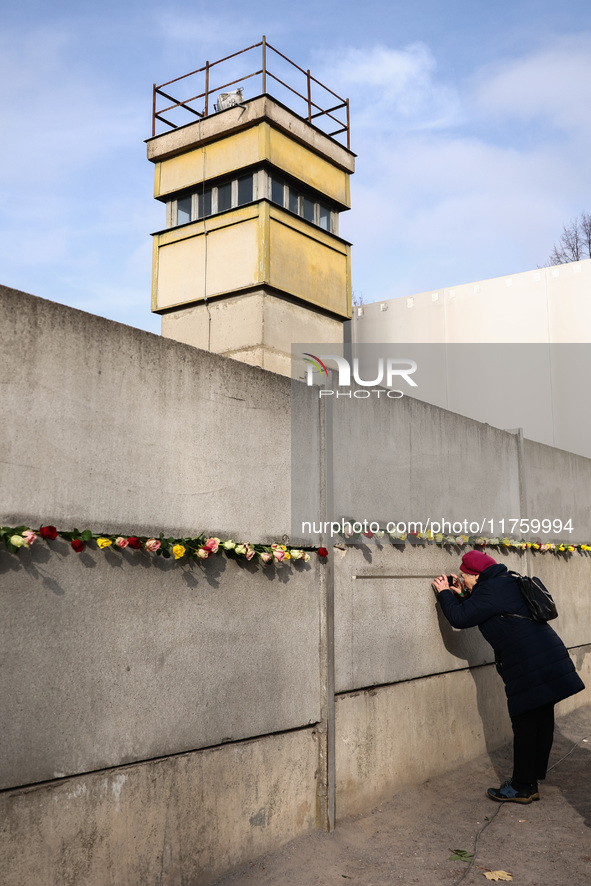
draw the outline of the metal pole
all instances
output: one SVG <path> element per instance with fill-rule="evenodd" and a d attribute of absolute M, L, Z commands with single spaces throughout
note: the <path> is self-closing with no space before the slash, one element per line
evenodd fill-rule
<path fill-rule="evenodd" d="M 330 536 L 322 536 L 322 544 L 330 551 L 324 570 L 324 597 L 323 640 L 321 644 L 324 659 L 323 668 L 324 703 L 323 708 L 323 725 L 326 731 L 323 773 L 325 781 L 324 794 L 323 824 L 327 831 L 334 831 L 335 823 L 335 688 L 334 613 L 335 580 L 334 571 L 334 550 Z M 334 501 L 333 452 L 333 409 L 330 398 L 324 398 L 320 415 L 321 475 L 323 479 L 321 509 L 325 515 L 325 521 L 329 522 L 333 519 Z"/>
<path fill-rule="evenodd" d="M 266 52 L 267 46 L 266 41 L 266 37 L 267 36 L 263 35 L 262 40 L 262 91 L 264 95 L 266 92 Z"/>
<path fill-rule="evenodd" d="M 153 87 L 153 102 L 152 125 L 152 136 L 154 137 L 156 133 L 155 131 L 156 129 L 156 85 L 154 82 Z"/>
<path fill-rule="evenodd" d="M 308 109 L 308 121 L 311 122 L 312 116 L 311 88 L 311 82 L 310 71 L 308 68 L 307 73 L 307 87 Z"/>
<path fill-rule="evenodd" d="M 205 116 L 208 116 L 209 88 L 209 61 L 206 61 L 205 70 Z"/>
<path fill-rule="evenodd" d="M 350 151 L 350 111 L 349 100 L 347 97 L 346 102 L 346 108 L 347 130 L 347 147 Z"/>

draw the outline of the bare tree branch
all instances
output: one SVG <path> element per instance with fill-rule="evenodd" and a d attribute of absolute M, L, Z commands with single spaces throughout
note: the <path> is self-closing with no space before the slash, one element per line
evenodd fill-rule
<path fill-rule="evenodd" d="M 591 257 L 591 215 L 583 213 L 568 224 L 564 225 L 559 241 L 555 244 L 547 262 L 545 266 L 550 266 L 583 260 Z"/>

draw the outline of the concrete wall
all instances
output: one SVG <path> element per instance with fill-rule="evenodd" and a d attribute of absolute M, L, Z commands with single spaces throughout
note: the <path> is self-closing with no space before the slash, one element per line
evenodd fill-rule
<path fill-rule="evenodd" d="M 501 682 L 490 663 L 493 655 L 476 631 L 454 632 L 440 616 L 430 586 L 431 575 L 456 569 L 461 551 L 421 545 L 336 548 L 333 567 L 316 560 L 274 571 L 217 558 L 202 565 L 157 560 L 142 552 L 100 552 L 92 546 L 78 556 L 63 541 L 50 545 L 38 539 L 32 549 L 0 556 L 3 622 L 0 695 L 5 713 L 0 881 L 21 886 L 58 883 L 102 886 L 118 878 L 130 883 L 204 884 L 234 864 L 250 859 L 332 818 L 332 795 L 340 817 L 370 806 L 401 786 L 425 779 L 506 741 L 510 730 Z M 327 414 L 307 388 L 296 384 L 292 439 L 288 379 L 10 290 L 0 289 L 3 310 L 2 525 L 49 523 L 130 534 L 195 534 L 203 530 L 244 541 L 269 542 L 295 536 L 291 523 L 290 454 L 305 458 L 304 476 L 293 474 L 294 488 L 313 517 L 327 512 L 336 461 L 348 471 L 339 504 L 356 509 L 374 504 L 408 506 L 421 505 L 429 489 L 457 508 L 470 496 L 479 510 L 532 512 L 568 503 L 582 534 L 589 532 L 590 463 L 417 401 L 397 401 L 398 411 L 379 412 L 379 400 L 360 418 L 334 411 L 345 441 L 378 449 L 373 462 L 355 461 L 340 443 L 325 461 Z M 506 562 L 523 570 L 527 560 L 555 593 L 561 615 L 557 627 L 591 688 L 590 556 L 511 555 Z M 588 703 L 590 688 L 566 704 Z M 382 451 L 380 433 L 394 442 Z"/>
<path fill-rule="evenodd" d="M 134 526 L 138 535 L 163 531 L 183 535 L 210 528 L 228 537 L 272 542 L 290 533 L 289 482 L 282 483 L 281 494 L 269 494 L 269 478 L 289 478 L 290 464 L 289 380 L 209 353 L 206 359 L 198 349 L 2 287 L 2 374 L 7 383 L 2 400 L 4 465 L 2 508 L 5 523 L 41 522 L 80 527 L 89 522 L 105 531 Z M 306 420 L 312 437 L 318 432 L 314 403 Z"/>
<path fill-rule="evenodd" d="M 315 796 L 317 779 L 318 735 L 311 729 L 99 772 L 0 794 L 2 841 L 0 848 L 0 876 L 3 886 L 104 886 L 108 884 L 206 884 L 229 867 L 262 854 L 314 827 L 316 821 Z"/>
<path fill-rule="evenodd" d="M 77 556 L 63 540 L 47 548 L 41 541 L 18 557 L 1 558 L 3 610 L 2 645 L 4 665 L 0 671 L 0 687 L 4 716 L 0 788 L 28 784 L 301 727 L 320 720 L 320 584 L 317 563 L 261 574 L 260 568 L 220 558 L 211 563 L 183 565 L 142 554 L 89 551 Z"/>
<path fill-rule="evenodd" d="M 397 343 L 428 369 L 429 378 L 422 378 L 415 397 L 503 429 L 522 427 L 526 438 L 591 457 L 591 422 L 579 405 L 585 398 L 591 364 L 591 259 L 576 262 L 355 307 L 350 335 L 355 346 L 370 347 L 376 343 Z"/>

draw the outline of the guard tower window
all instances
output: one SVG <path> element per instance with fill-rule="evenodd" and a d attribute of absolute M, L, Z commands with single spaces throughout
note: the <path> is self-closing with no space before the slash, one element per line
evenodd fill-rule
<path fill-rule="evenodd" d="M 212 215 L 212 188 L 208 188 L 194 195 L 197 205 L 197 215 L 192 217 L 199 219 Z"/>
<path fill-rule="evenodd" d="M 241 205 L 253 201 L 253 175 L 251 174 L 237 178 L 237 205 Z"/>
<path fill-rule="evenodd" d="M 178 226 L 215 215 L 249 203 L 257 198 L 257 181 L 272 202 L 330 233 L 338 234 L 338 212 L 328 205 L 317 200 L 314 194 L 305 190 L 297 183 L 274 173 L 270 175 L 261 171 L 253 172 L 230 179 L 225 179 L 214 184 L 196 187 L 192 192 L 184 194 L 171 201 L 172 206 L 169 215 L 169 225 Z M 268 186 L 261 185 L 266 179 Z"/>
<path fill-rule="evenodd" d="M 325 204 L 317 201 L 313 195 L 295 184 L 287 181 L 282 177 L 272 173 L 270 177 L 270 191 L 271 201 L 297 215 L 331 233 L 338 233 L 338 213 Z"/>
<path fill-rule="evenodd" d="M 271 183 L 271 196 L 272 202 L 276 203 L 282 206 L 284 205 L 284 199 L 285 183 L 283 179 L 273 176 Z"/>
<path fill-rule="evenodd" d="M 191 220 L 192 210 L 192 201 L 190 196 L 177 200 L 177 224 L 181 224 L 189 222 Z"/>
<path fill-rule="evenodd" d="M 255 175 L 251 173 L 234 179 L 227 180 L 205 187 L 201 186 L 189 194 L 184 195 L 172 201 L 172 225 L 177 226 L 214 215 L 251 202 L 255 199 Z"/>
<path fill-rule="evenodd" d="M 228 182 L 217 186 L 217 213 L 222 212 L 232 208 L 232 182 Z"/>

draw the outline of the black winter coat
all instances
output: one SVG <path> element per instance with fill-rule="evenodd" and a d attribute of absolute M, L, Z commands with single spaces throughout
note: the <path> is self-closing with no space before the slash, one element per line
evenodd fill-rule
<path fill-rule="evenodd" d="M 470 597 L 458 599 L 451 590 L 445 589 L 438 594 L 438 600 L 447 619 L 453 627 L 462 628 L 477 626 L 494 650 L 505 686 L 510 717 L 513 717 L 546 704 L 555 703 L 584 689 L 584 685 L 576 671 L 565 646 L 554 630 L 547 624 L 539 624 L 528 618 L 517 618 L 503 615 L 508 612 L 528 617 L 529 612 L 516 580 L 509 575 L 505 564 L 496 564 L 490 566 L 481 573 Z"/>

